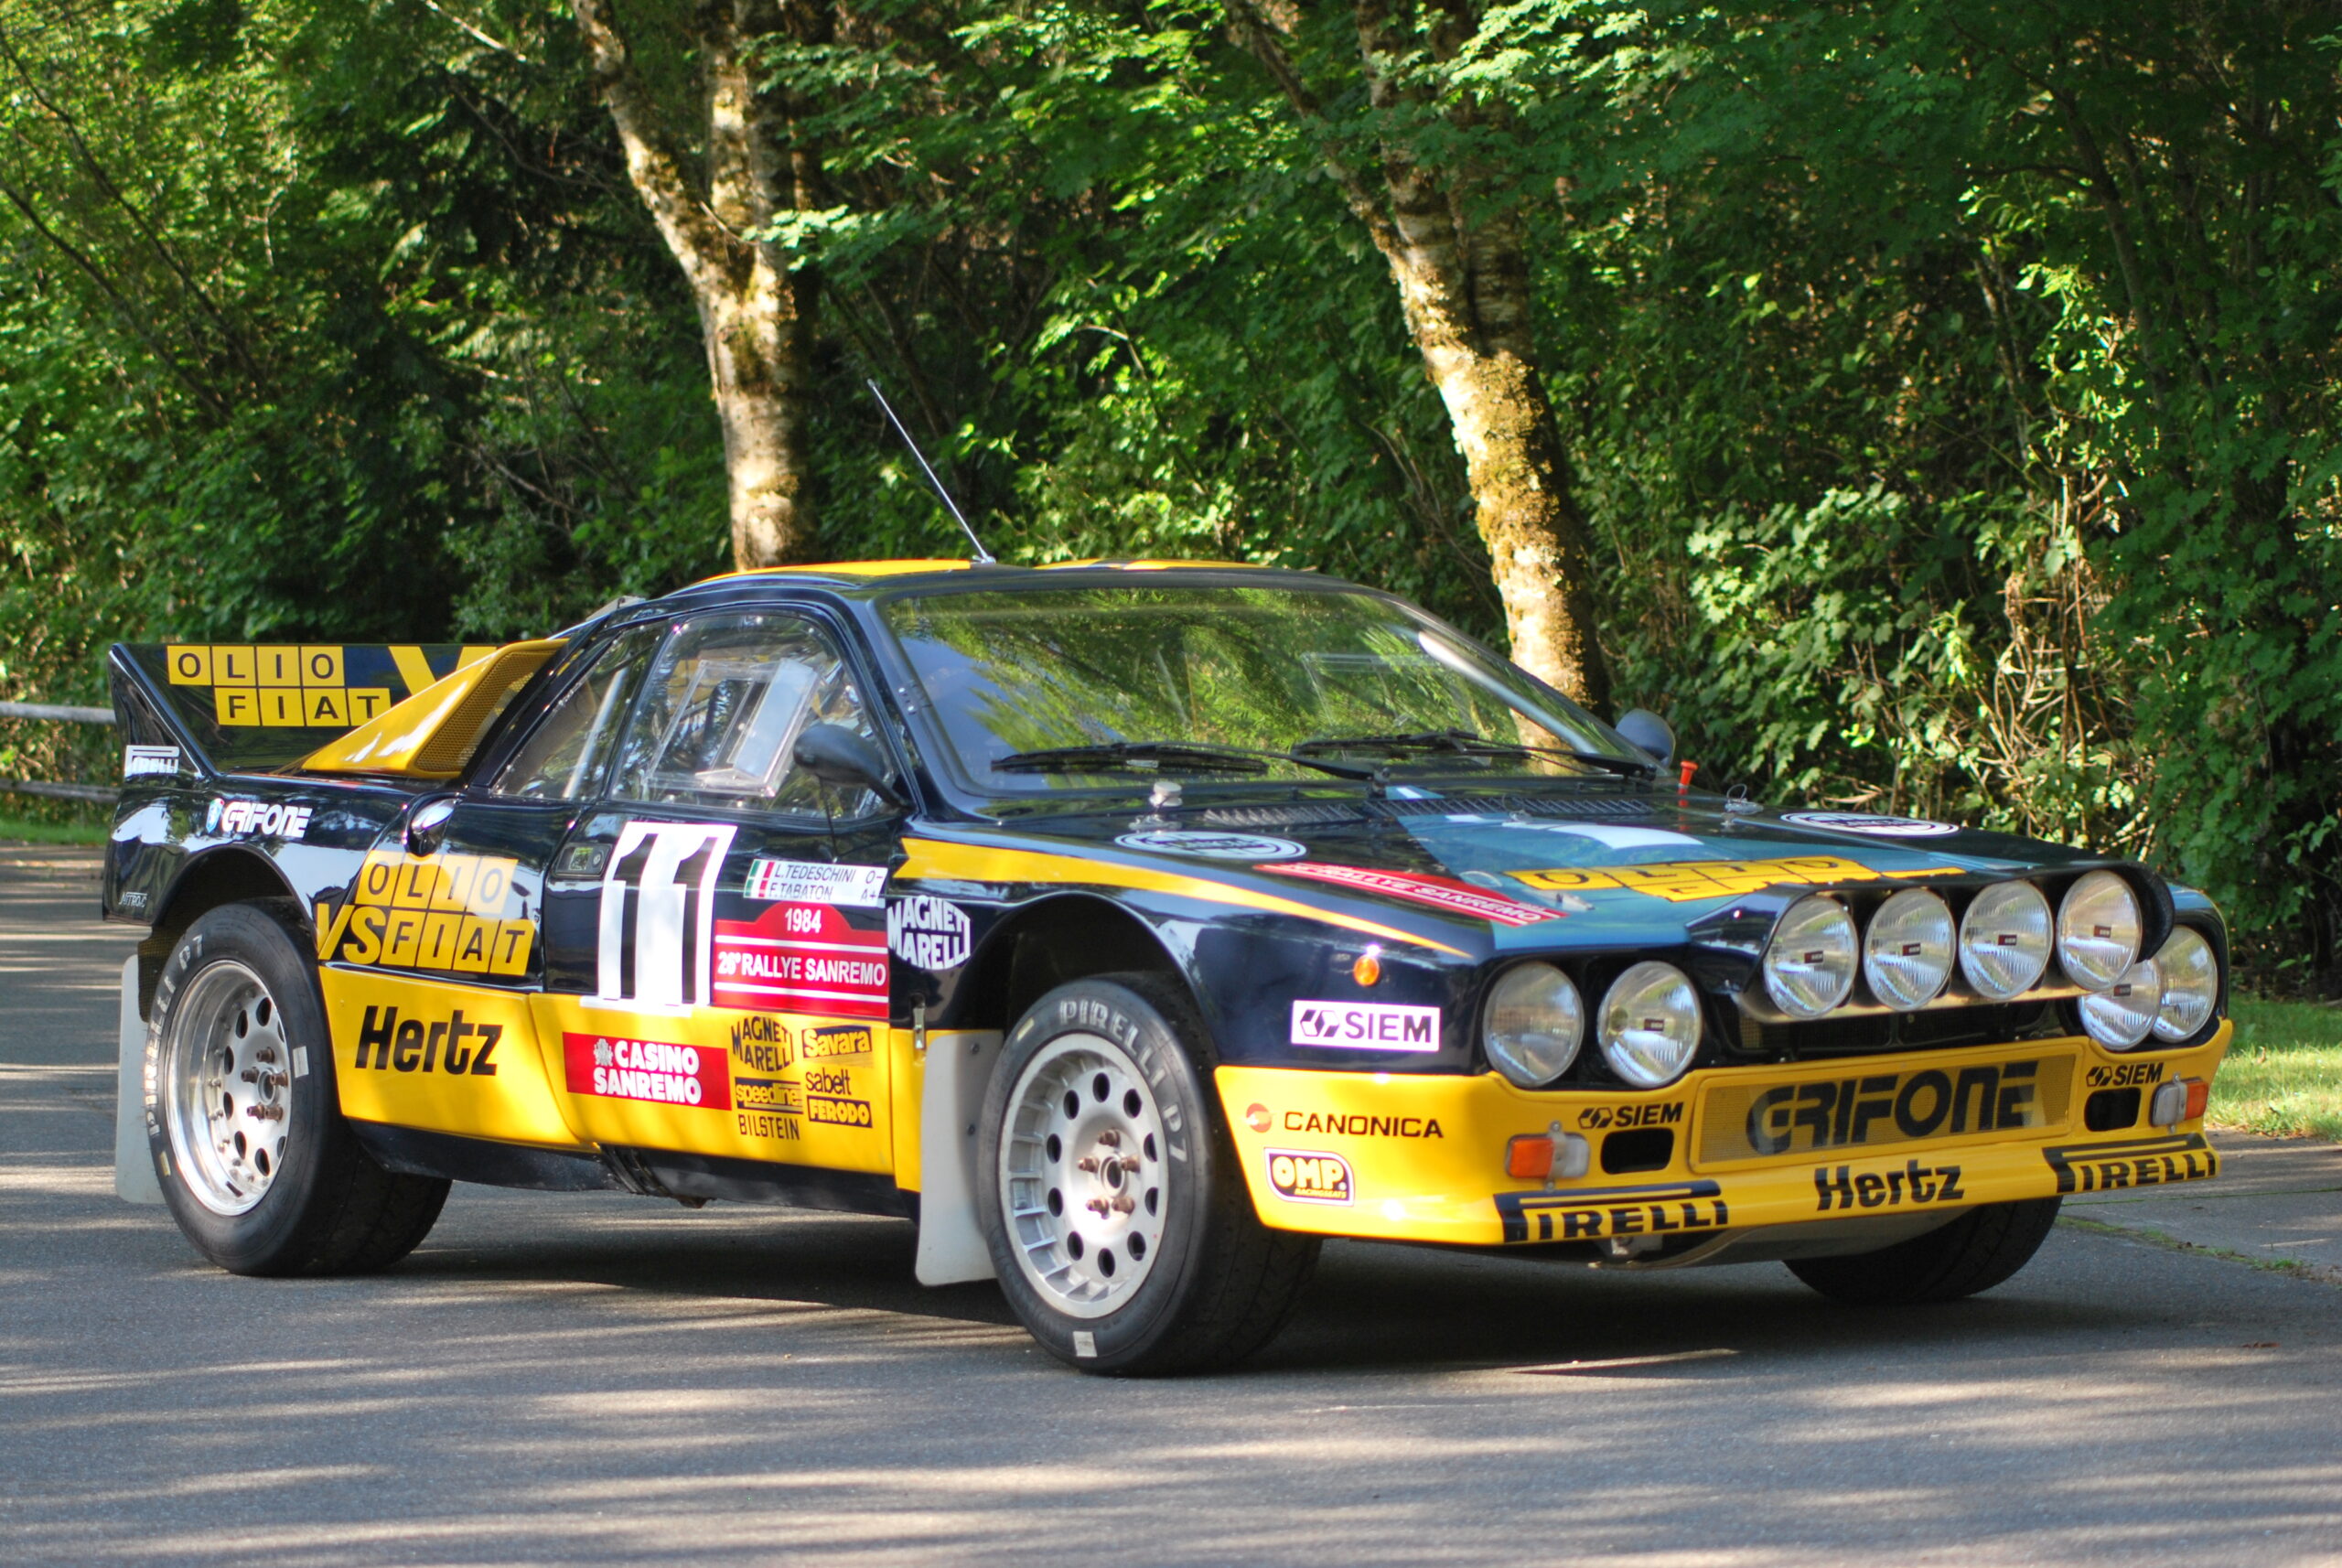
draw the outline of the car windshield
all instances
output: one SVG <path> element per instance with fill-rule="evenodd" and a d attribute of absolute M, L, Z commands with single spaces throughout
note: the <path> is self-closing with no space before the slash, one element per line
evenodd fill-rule
<path fill-rule="evenodd" d="M 1636 770 L 1648 761 L 1579 707 L 1427 617 L 1384 597 L 1352 589 L 1161 585 L 931 592 L 893 597 L 882 610 L 967 779 L 982 790 L 1003 792 L 1045 790 L 1072 779 L 1098 785 L 1151 773 L 1270 780 L 1440 773 L 1513 778 Z"/>

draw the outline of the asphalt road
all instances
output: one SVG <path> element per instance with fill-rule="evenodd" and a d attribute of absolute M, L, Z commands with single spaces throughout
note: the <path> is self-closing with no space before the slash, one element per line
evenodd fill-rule
<path fill-rule="evenodd" d="M 926 1292 L 911 1280 L 912 1230 L 897 1221 L 460 1188 L 427 1245 L 386 1276 L 309 1283 L 239 1280 L 199 1263 L 159 1209 L 123 1206 L 110 1191 L 113 984 L 130 934 L 96 924 L 87 855 L 0 847 L 0 1562 L 10 1563 L 1126 1563 L 1957 1564 L 2342 1563 L 2342 1293 L 2333 1285 L 2064 1228 L 2019 1279 L 1975 1302 L 1890 1316 L 1832 1308 L 1772 1265 L 1632 1277 L 1359 1244 L 1331 1247 L 1298 1321 L 1251 1368 L 1210 1380 L 1114 1383 L 1069 1373 L 1029 1348 L 990 1286 Z"/>

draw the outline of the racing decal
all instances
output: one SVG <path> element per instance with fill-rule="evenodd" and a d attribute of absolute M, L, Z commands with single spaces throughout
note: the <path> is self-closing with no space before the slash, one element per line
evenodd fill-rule
<path fill-rule="evenodd" d="M 836 908 L 825 903 L 776 903 L 753 921 L 715 921 L 712 996 L 715 1006 L 748 1009 L 775 1009 L 879 1018 L 886 1016 L 888 991 L 887 939 L 884 931 L 854 929 Z"/>
<path fill-rule="evenodd" d="M 730 1079 L 725 1053 L 682 1044 L 565 1031 L 563 1036 L 567 1087 L 572 1093 L 717 1110 L 730 1110 Z"/>
<path fill-rule="evenodd" d="M 1327 1001 L 1296 1001 L 1292 1004 L 1290 1042 L 1296 1047 L 1429 1053 L 1439 1050 L 1441 1043 L 1440 1008 L 1434 1006 Z"/>
<path fill-rule="evenodd" d="M 1244 1122 L 1254 1133 L 1265 1134 L 1270 1132 L 1274 1124 L 1274 1117 L 1266 1106 L 1256 1102 L 1250 1105 L 1244 1114 Z"/>
<path fill-rule="evenodd" d="M 876 908 L 881 905 L 886 872 L 885 867 L 797 862 L 759 857 L 752 861 L 744 882 L 743 895 L 759 901 Z"/>
<path fill-rule="evenodd" d="M 743 1137 L 795 1141 L 802 1136 L 803 1090 L 800 1082 L 787 1075 L 796 1062 L 791 1030 L 778 1019 L 757 1015 L 735 1022 L 730 1028 L 729 1052 L 732 1069 L 732 1095 L 737 1130 Z"/>
<path fill-rule="evenodd" d="M 865 1025 L 840 1025 L 813 1027 L 803 1032 L 799 1042 L 801 1058 L 808 1061 L 869 1056 L 875 1048 L 874 1030 Z"/>
<path fill-rule="evenodd" d="M 1962 1187 L 1963 1167 L 1956 1164 L 1924 1165 L 1913 1158 L 1901 1166 L 1856 1172 L 1848 1165 L 1815 1168 L 1811 1174 L 1817 1195 L 1816 1212 L 1827 1212 L 1973 1202 Z"/>
<path fill-rule="evenodd" d="M 1774 886 L 1814 886 L 1877 880 L 1883 874 L 1851 860 L 1828 855 L 1804 855 L 1765 860 L 1676 862 L 1639 865 L 1520 871 L 1510 874 L 1531 888 L 1559 892 L 1582 892 L 1610 889 L 1629 890 L 1677 903 L 1742 895 Z"/>
<path fill-rule="evenodd" d="M 1444 1139 L 1444 1132 L 1436 1117 L 1286 1111 L 1281 1118 L 1284 1131 L 1319 1135 L 1435 1140 Z M 1267 1132 L 1270 1128 L 1265 1124 L 1255 1127 L 1255 1131 Z M 1264 1123 L 1268 1113 L 1262 1112 Z"/>
<path fill-rule="evenodd" d="M 1305 852 L 1302 844 L 1282 838 L 1240 833 L 1190 830 L 1165 829 L 1130 832 L 1118 836 L 1114 842 L 1124 848 L 1213 859 L 1254 863 L 1299 859 Z"/>
<path fill-rule="evenodd" d="M 2087 1086 L 2092 1089 L 2153 1086 L 2163 1082 L 2169 1064 L 2164 1061 L 2142 1062 L 2091 1066 L 2086 1073 Z"/>
<path fill-rule="evenodd" d="M 1715 1181 L 1691 1181 L 1620 1187 L 1544 1193 L 1505 1192 L 1493 1195 L 1506 1242 L 1593 1240 L 1618 1237 L 1714 1231 L 1729 1226 L 1729 1207 Z"/>
<path fill-rule="evenodd" d="M 175 776 L 181 767 L 181 751 L 176 745 L 134 745 L 124 747 L 123 775 L 124 779 L 155 775 Z"/>
<path fill-rule="evenodd" d="M 729 1045 L 732 1060 L 740 1068 L 768 1074 L 787 1072 L 795 1061 L 792 1032 L 777 1019 L 760 1016 L 743 1019 L 731 1025 Z"/>
<path fill-rule="evenodd" d="M 468 1022 L 461 1009 L 455 1009 L 446 1019 L 403 1018 L 395 1006 L 368 1006 L 359 1032 L 353 1064 L 355 1069 L 430 1073 L 435 1071 L 453 1076 L 494 1077 L 499 1069 L 496 1055 L 503 1032 L 502 1024 Z"/>
<path fill-rule="evenodd" d="M 1682 1122 L 1684 1104 L 1681 1101 L 1668 1103 L 1636 1103 L 1616 1106 L 1595 1106 L 1580 1111 L 1575 1124 L 1582 1130 L 1617 1130 L 1676 1126 Z"/>
<path fill-rule="evenodd" d="M 854 1128 L 868 1128 L 874 1125 L 874 1110 L 866 1098 L 859 1098 L 852 1069 L 844 1066 L 808 1067 L 802 1076 L 806 1120 L 817 1123 Z"/>
<path fill-rule="evenodd" d="M 385 713 L 396 697 L 423 690 L 447 671 L 434 666 L 431 655 L 458 669 L 495 651 L 491 646 L 425 649 L 423 645 L 170 645 L 163 652 L 170 685 L 210 690 L 212 718 L 223 727 L 300 727 L 348 729 Z"/>
<path fill-rule="evenodd" d="M 1280 1197 L 1293 1202 L 1348 1207 L 1354 1199 L 1350 1166 L 1341 1155 L 1328 1153 L 1270 1149 L 1264 1152 L 1271 1188 Z"/>
<path fill-rule="evenodd" d="M 2042 1129 L 2064 1122 L 2072 1082 L 2070 1054 L 2034 1059 L 1910 1069 L 1774 1085 L 1729 1083 L 1712 1090 L 1703 1102 L 1700 1164 L 1736 1160 L 1807 1151 L 1883 1146 L 1933 1139 Z"/>
<path fill-rule="evenodd" d="M 309 807 L 214 797 L 209 804 L 204 830 L 206 833 L 231 837 L 272 837 L 290 841 L 303 840 L 314 809 Z"/>
<path fill-rule="evenodd" d="M 1297 876 L 1393 897 L 1510 927 L 1519 927 L 1563 918 L 1560 911 L 1494 894 L 1467 883 L 1446 877 L 1308 862 L 1266 867 L 1280 875 Z"/>
<path fill-rule="evenodd" d="M 937 972 L 955 969 L 965 963 L 971 953 L 972 924 L 966 913 L 949 901 L 936 897 L 920 896 L 897 899 L 886 911 L 886 945 L 895 956 L 919 969 Z"/>
<path fill-rule="evenodd" d="M 2219 1155 L 2201 1134 L 2186 1134 L 2116 1143 L 2047 1148 L 2042 1153 L 2056 1176 L 2058 1194 L 2143 1187 L 2214 1177 L 2220 1170 Z"/>
<path fill-rule="evenodd" d="M 1951 835 L 1962 831 L 1957 824 L 1891 815 L 1838 811 L 1801 811 L 1782 814 L 1781 821 L 1795 826 L 1893 838 L 1926 838 Z"/>
<path fill-rule="evenodd" d="M 603 879 L 598 927 L 596 1004 L 679 1008 L 705 1004 L 711 1000 L 714 925 L 713 911 L 717 879 L 736 829 L 734 825 L 630 822 L 621 830 Z"/>
<path fill-rule="evenodd" d="M 380 849 L 368 854 L 356 877 L 352 897 L 335 909 L 321 902 L 315 907 L 317 950 L 320 960 L 363 966 L 478 974 L 524 975 L 535 939 L 535 923 L 514 911 L 516 859 L 448 853 L 424 858 Z"/>

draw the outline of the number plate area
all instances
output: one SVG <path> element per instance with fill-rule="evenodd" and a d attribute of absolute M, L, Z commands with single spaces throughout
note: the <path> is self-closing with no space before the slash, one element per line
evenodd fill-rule
<path fill-rule="evenodd" d="M 1825 1155 L 1881 1153 L 1948 1141 L 2041 1136 L 2062 1130 L 2069 1122 L 2077 1052 L 2052 1049 L 1986 1059 L 1835 1062 L 1828 1072 L 1809 1070 L 1792 1079 L 1759 1073 L 1710 1086 L 1701 1097 L 1692 1165 L 1701 1171 Z"/>

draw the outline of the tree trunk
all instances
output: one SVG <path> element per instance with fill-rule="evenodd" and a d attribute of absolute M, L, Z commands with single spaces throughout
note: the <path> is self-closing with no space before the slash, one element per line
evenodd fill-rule
<path fill-rule="evenodd" d="M 705 179 L 693 181 L 677 149 L 684 142 L 637 74 L 611 0 L 573 0 L 598 90 L 619 133 L 630 178 L 690 285 L 696 303 L 726 457 L 734 565 L 740 570 L 804 560 L 815 543 L 815 516 L 808 487 L 810 377 L 818 280 L 809 269 L 791 272 L 777 245 L 748 238 L 800 201 L 814 162 L 793 132 L 787 106 L 756 86 L 746 46 L 785 31 L 800 36 L 823 29 L 827 18 L 806 0 L 788 7 L 772 0 L 704 0 L 693 14 L 693 39 L 704 86 Z"/>

